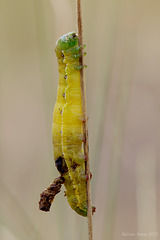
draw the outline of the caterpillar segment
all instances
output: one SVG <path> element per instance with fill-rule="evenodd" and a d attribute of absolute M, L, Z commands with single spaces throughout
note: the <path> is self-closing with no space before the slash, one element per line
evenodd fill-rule
<path fill-rule="evenodd" d="M 86 187 L 85 164 L 85 160 L 83 148 L 83 143 L 84 139 L 83 134 L 83 121 L 81 93 L 80 78 L 80 69 L 83 67 L 79 65 L 80 50 L 81 46 L 78 46 L 78 37 L 73 31 L 59 38 L 56 44 L 55 49 L 56 54 L 58 62 L 59 76 L 59 84 L 57 94 L 57 98 L 53 114 L 53 120 L 52 137 L 54 149 L 54 155 L 55 163 L 57 168 L 64 180 L 64 184 L 66 189 L 66 193 L 67 199 L 72 209 L 73 209 L 79 214 L 83 216 L 87 216 L 87 202 Z"/>

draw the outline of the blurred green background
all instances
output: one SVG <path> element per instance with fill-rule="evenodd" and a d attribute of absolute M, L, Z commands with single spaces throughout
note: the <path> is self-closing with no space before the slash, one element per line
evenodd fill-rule
<path fill-rule="evenodd" d="M 160 63 L 160 2 L 155 0 L 112 0 L 86 1 L 82 0 L 84 38 L 87 54 L 84 62 L 89 66 L 85 71 L 87 90 L 87 99 L 89 122 L 89 131 L 91 170 L 93 175 L 92 182 L 92 200 L 97 209 L 93 218 L 94 240 L 127 240 L 131 239 L 158 240 L 158 229 L 160 229 L 160 176 Z M 76 7 L 75 0 L 0 0 L 0 239 L 5 240 L 60 240 L 86 240 L 88 235 L 87 226 L 87 219 L 76 214 L 70 207 L 67 201 L 63 196 L 63 191 L 56 197 L 49 213 L 45 213 L 38 210 L 39 195 L 58 174 L 53 161 L 51 137 L 52 119 L 52 113 L 55 102 L 58 82 L 58 73 L 56 57 L 54 51 L 55 42 L 60 36 L 70 31 L 77 31 L 76 20 Z"/>

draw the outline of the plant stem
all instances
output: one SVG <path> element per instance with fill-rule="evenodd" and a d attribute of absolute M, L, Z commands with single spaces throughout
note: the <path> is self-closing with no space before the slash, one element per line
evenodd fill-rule
<path fill-rule="evenodd" d="M 81 88 L 82 104 L 83 120 L 83 132 L 85 141 L 84 144 L 84 153 L 86 158 L 85 165 L 85 173 L 88 177 L 87 184 L 86 182 L 87 188 L 87 205 L 88 209 L 87 212 L 88 222 L 88 226 L 89 240 L 93 240 L 92 221 L 92 213 L 91 198 L 91 194 L 90 175 L 89 154 L 89 150 L 88 133 L 88 124 L 87 113 L 86 94 L 86 87 L 84 79 L 84 66 L 81 70 L 80 74 Z M 83 46 L 83 36 L 82 26 L 81 7 L 81 0 L 77 0 L 77 12 L 78 30 L 79 46 Z M 81 49 L 80 65 L 83 66 L 83 47 Z"/>

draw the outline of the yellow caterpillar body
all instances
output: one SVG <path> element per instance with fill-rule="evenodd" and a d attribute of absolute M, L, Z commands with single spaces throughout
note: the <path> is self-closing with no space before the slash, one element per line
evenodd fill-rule
<path fill-rule="evenodd" d="M 56 44 L 55 49 L 56 55 L 58 60 L 59 78 L 59 84 L 57 94 L 57 100 L 54 108 L 53 117 L 53 124 L 52 137 L 54 149 L 54 157 L 56 166 L 61 175 L 64 179 L 64 183 L 66 190 L 66 195 L 71 208 L 75 210 L 79 214 L 83 216 L 87 216 L 87 204 L 86 187 L 85 164 L 85 160 L 83 148 L 83 120 L 81 96 L 80 77 L 80 72 L 81 66 L 79 66 L 80 48 L 78 45 L 78 39 L 77 35 L 73 31 L 59 38 Z"/>

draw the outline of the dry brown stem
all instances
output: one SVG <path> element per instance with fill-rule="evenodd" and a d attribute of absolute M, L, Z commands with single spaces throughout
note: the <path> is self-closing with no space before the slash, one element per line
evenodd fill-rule
<path fill-rule="evenodd" d="M 91 194 L 90 175 L 89 154 L 89 150 L 88 131 L 88 122 L 87 113 L 86 94 L 86 87 L 84 77 L 84 67 L 81 70 L 81 74 L 80 78 L 81 84 L 82 104 L 83 116 L 84 122 L 83 120 L 84 126 L 83 124 L 84 138 L 85 139 L 84 146 L 84 153 L 86 157 L 85 168 L 85 172 L 88 177 L 87 184 L 87 203 L 88 209 L 87 213 L 88 219 L 88 226 L 89 240 L 93 240 L 92 221 L 92 213 L 91 198 Z M 77 0 L 77 13 L 78 29 L 79 45 L 82 46 L 83 46 L 83 37 L 82 25 L 81 6 L 81 0 Z M 83 62 L 83 47 L 81 49 L 80 65 L 83 66 L 84 66 Z"/>

